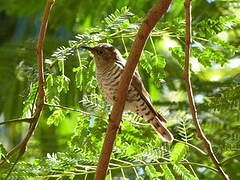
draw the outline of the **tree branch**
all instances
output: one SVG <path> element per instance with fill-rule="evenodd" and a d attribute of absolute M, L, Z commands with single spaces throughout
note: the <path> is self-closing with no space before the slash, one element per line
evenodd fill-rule
<path fill-rule="evenodd" d="M 38 103 L 33 117 L 28 119 L 31 119 L 29 129 L 26 135 L 22 141 L 11 150 L 7 153 L 6 157 L 8 158 L 12 156 L 15 152 L 19 151 L 19 155 L 17 159 L 19 159 L 24 153 L 28 142 L 36 128 L 39 118 L 44 106 L 45 98 L 45 84 L 43 66 L 44 62 L 43 53 L 43 45 L 45 38 L 49 16 L 52 7 L 55 2 L 55 0 L 49 0 L 46 5 L 45 8 L 42 23 L 40 29 L 37 45 L 36 43 L 36 55 L 37 57 L 38 75 L 39 88 L 38 93 Z"/>
<path fill-rule="evenodd" d="M 95 176 L 95 180 L 102 180 L 105 178 L 111 155 L 113 146 L 120 123 L 127 95 L 127 91 L 134 72 L 137 65 L 142 51 L 148 38 L 150 33 L 158 21 L 167 10 L 172 0 L 160 0 L 153 9 L 151 9 L 148 15 L 141 26 L 136 36 L 131 49 L 126 66 L 121 77 L 117 94 L 117 100 L 113 107 L 109 123 L 104 142 L 99 160 Z"/>
<path fill-rule="evenodd" d="M 18 123 L 23 122 L 30 123 L 32 119 L 33 118 L 25 118 L 23 119 L 17 119 L 9 120 L 2 122 L 0 122 L 0 125 L 4 125 L 14 123 Z"/>
<path fill-rule="evenodd" d="M 236 159 L 238 157 L 240 157 L 240 153 L 235 155 L 234 155 L 222 161 L 221 164 L 222 165 L 228 162 L 228 161 Z"/>
<path fill-rule="evenodd" d="M 191 0 L 185 0 L 184 4 L 185 8 L 186 16 L 186 24 L 185 51 L 185 56 L 184 75 L 184 79 L 185 81 L 189 104 L 193 120 L 197 133 L 198 138 L 199 138 L 203 141 L 205 148 L 207 151 L 209 156 L 223 178 L 227 180 L 229 179 L 228 175 L 226 174 L 225 173 L 221 167 L 219 162 L 214 153 L 210 142 L 205 135 L 200 125 L 198 118 L 197 111 L 194 100 L 190 77 L 190 54 L 191 34 Z"/>
<path fill-rule="evenodd" d="M 46 106 L 58 108 L 63 109 L 69 111 L 77 112 L 85 115 L 97 117 L 96 118 L 102 119 L 107 121 L 107 118 L 105 118 L 101 116 L 96 115 L 92 113 L 86 112 L 79 109 L 70 108 L 65 106 L 51 104 L 45 103 L 44 105 Z"/>
<path fill-rule="evenodd" d="M 64 107 L 66 106 L 52 104 L 44 103 L 44 106 L 59 108 L 64 110 L 76 112 L 86 115 L 91 116 L 93 116 L 100 119 L 105 120 L 107 121 L 108 119 L 101 116 L 100 116 L 87 112 L 81 110 L 68 107 Z M 32 116 L 32 118 L 28 118 L 8 120 L 3 122 L 0 122 L 0 126 L 3 125 L 5 125 L 15 123 L 23 123 L 21 122 L 31 123 L 33 118 Z M 140 124 L 142 123 L 137 123 Z"/>

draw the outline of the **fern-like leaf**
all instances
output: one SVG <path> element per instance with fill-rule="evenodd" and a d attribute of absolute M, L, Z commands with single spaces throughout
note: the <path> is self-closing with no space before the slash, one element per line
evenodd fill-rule
<path fill-rule="evenodd" d="M 187 153 L 188 149 L 186 145 L 183 143 L 176 143 L 174 147 L 172 152 L 170 154 L 170 162 L 173 164 L 177 163 L 183 159 Z"/>

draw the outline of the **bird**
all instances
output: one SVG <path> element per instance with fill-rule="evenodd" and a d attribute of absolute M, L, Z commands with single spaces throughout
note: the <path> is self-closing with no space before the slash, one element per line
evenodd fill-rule
<path fill-rule="evenodd" d="M 121 75 L 126 64 L 126 60 L 122 56 L 119 50 L 112 45 L 107 43 L 102 43 L 95 46 L 89 47 L 91 46 L 81 46 L 81 48 L 85 49 L 91 52 L 94 57 L 96 66 L 96 80 L 97 78 L 99 88 L 103 95 L 109 103 L 113 105 L 116 101 L 116 97 L 118 86 L 120 81 Z M 128 89 L 128 93 L 124 107 L 124 111 L 129 111 L 135 113 L 151 124 L 155 131 L 159 134 L 161 139 L 165 142 L 172 142 L 174 138 L 171 132 L 166 128 L 165 123 L 167 123 L 166 119 L 157 112 L 152 105 L 150 97 L 144 86 L 139 73 L 135 71 Z"/>

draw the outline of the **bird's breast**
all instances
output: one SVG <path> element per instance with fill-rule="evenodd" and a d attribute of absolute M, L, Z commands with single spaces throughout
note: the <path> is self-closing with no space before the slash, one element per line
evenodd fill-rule
<path fill-rule="evenodd" d="M 99 73 L 97 70 L 97 78 L 100 90 L 106 99 L 109 103 L 114 104 L 114 103 L 116 100 L 117 91 L 121 76 L 123 70 L 123 66 L 118 64 L 115 64 L 113 67 L 109 68 L 109 70 L 104 73 Z M 133 106 L 135 106 L 135 104 L 140 97 L 140 96 L 136 89 L 131 85 L 130 85 L 128 90 L 128 94 L 124 110 L 126 111 L 130 110 L 131 111 Z"/>
<path fill-rule="evenodd" d="M 122 66 L 121 68 L 118 64 L 114 64 L 114 66 L 110 67 L 104 72 L 99 72 L 97 69 L 97 73 L 96 76 L 98 81 L 99 87 L 105 97 L 109 103 L 113 104 L 116 99 L 116 92 L 119 84 L 122 71 Z"/>

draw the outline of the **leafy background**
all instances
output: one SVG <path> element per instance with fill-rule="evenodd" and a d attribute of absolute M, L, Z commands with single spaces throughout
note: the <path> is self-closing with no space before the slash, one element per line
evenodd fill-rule
<path fill-rule="evenodd" d="M 72 1 L 56 1 L 50 18 L 47 36 L 44 48 L 45 56 L 45 70 L 47 85 L 47 102 L 49 106 L 44 109 L 37 129 L 28 146 L 27 151 L 21 160 L 16 165 L 10 177 L 14 179 L 93 179 L 94 172 L 101 148 L 108 121 L 108 115 L 111 109 L 100 94 L 95 77 L 95 71 L 94 62 L 87 52 L 80 49 L 80 45 L 93 45 L 103 42 L 111 43 L 120 50 L 124 57 L 127 57 L 132 41 L 143 18 L 156 1 L 138 0 L 140 1 L 118 0 L 113 2 L 108 0 L 99 1 L 96 6 L 96 1 Z M 114 151 L 107 179 L 220 179 L 208 157 L 202 153 L 203 147 L 200 140 L 196 138 L 187 102 L 186 92 L 182 76 L 184 51 L 184 11 L 183 0 L 174 0 L 168 12 L 153 31 L 144 51 L 138 69 L 156 108 L 160 112 L 169 120 L 168 126 L 173 133 L 176 140 L 171 144 L 163 143 L 148 124 L 134 114 L 125 113 L 123 122 L 115 144 Z M 239 38 L 240 34 L 239 23 L 239 1 L 206 0 L 192 1 L 193 25 L 193 37 L 191 63 L 192 83 L 200 121 L 205 133 L 212 143 L 214 151 L 222 163 L 224 170 L 230 175 L 231 179 L 239 179 L 240 117 L 240 100 L 239 85 L 240 81 Z M 20 1 L 12 0 L 6 1 L 0 0 L 0 56 L 0 122 L 16 118 L 31 116 L 35 106 L 35 96 L 38 85 L 36 81 L 36 60 L 34 49 L 41 20 L 41 16 L 46 1 Z M 0 127 L 1 157 L 4 158 L 5 152 L 18 143 L 25 134 L 28 128 L 26 124 L 14 124 Z M 15 160 L 11 158 L 11 162 L 0 167 L 0 178 L 4 178 Z M 54 106 L 61 105 L 61 109 Z"/>

